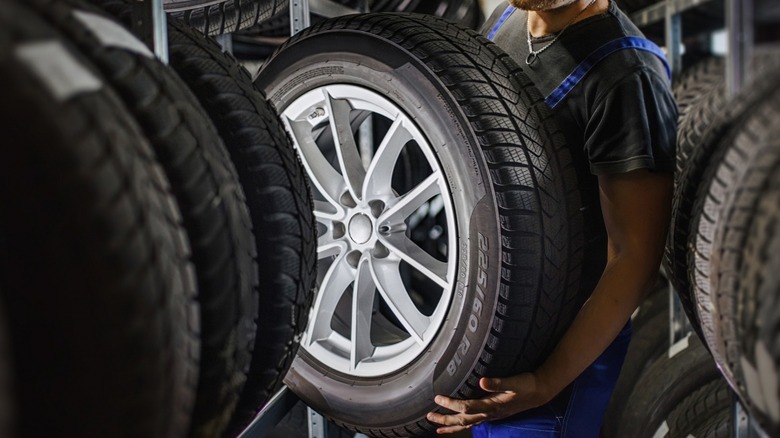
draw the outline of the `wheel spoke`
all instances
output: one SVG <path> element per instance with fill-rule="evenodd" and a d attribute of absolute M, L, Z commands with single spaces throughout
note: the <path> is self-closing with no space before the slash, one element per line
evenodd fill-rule
<path fill-rule="evenodd" d="M 351 126 L 350 113 L 352 108 L 348 100 L 340 99 L 334 99 L 326 92 L 326 101 L 330 118 L 330 125 L 334 139 L 334 143 L 336 150 L 343 177 L 352 196 L 356 200 L 361 199 L 361 190 L 366 175 Z"/>
<path fill-rule="evenodd" d="M 318 238 L 317 253 L 318 251 L 318 260 L 338 255 L 347 249 L 347 244 L 343 239 L 345 231 L 342 225 L 334 219 L 344 216 L 340 206 L 335 213 L 332 213 L 333 208 L 328 202 L 318 201 L 314 200 L 314 216 L 318 223 L 325 227 L 325 231 Z"/>
<path fill-rule="evenodd" d="M 353 371 L 361 361 L 372 356 L 374 349 L 370 336 L 371 332 L 371 322 L 376 286 L 370 270 L 369 259 L 364 256 L 360 261 L 353 289 L 351 329 L 351 364 Z"/>
<path fill-rule="evenodd" d="M 393 313 L 416 342 L 422 345 L 424 341 L 424 334 L 430 323 L 429 318 L 420 312 L 413 302 L 402 280 L 400 273 L 400 261 L 390 259 L 372 259 L 371 270 L 378 291 Z"/>
<path fill-rule="evenodd" d="M 395 203 L 390 205 L 384 213 L 379 217 L 378 222 L 383 225 L 388 225 L 392 227 L 401 223 L 425 203 L 442 191 L 440 185 L 441 179 L 438 173 L 434 172 L 409 192 L 396 199 Z"/>
<path fill-rule="evenodd" d="M 338 201 L 345 190 L 344 180 L 338 172 L 328 161 L 312 137 L 311 126 L 308 121 L 296 121 L 285 117 L 288 126 L 293 138 L 293 140 L 300 152 L 300 157 L 312 183 L 328 201 L 330 203 L 335 206 L 339 205 Z"/>
<path fill-rule="evenodd" d="M 393 254 L 405 261 L 413 268 L 443 288 L 448 289 L 450 288 L 447 278 L 447 263 L 438 260 L 426 252 L 413 242 L 403 233 L 395 233 L 385 236 L 380 235 L 379 239 L 389 250 Z"/>
<path fill-rule="evenodd" d="M 363 189 L 363 194 L 366 199 L 374 197 L 392 195 L 392 177 L 399 155 L 403 148 L 412 138 L 408 130 L 404 128 L 403 123 L 404 118 L 398 117 L 385 135 L 369 167 L 367 172 Z"/>
<path fill-rule="evenodd" d="M 328 338 L 332 332 L 331 322 L 336 310 L 337 305 L 347 288 L 354 281 L 354 270 L 347 262 L 344 253 L 333 262 L 326 274 L 317 293 L 314 307 L 312 311 L 312 317 L 308 331 L 308 339 L 309 345 L 321 340 Z"/>

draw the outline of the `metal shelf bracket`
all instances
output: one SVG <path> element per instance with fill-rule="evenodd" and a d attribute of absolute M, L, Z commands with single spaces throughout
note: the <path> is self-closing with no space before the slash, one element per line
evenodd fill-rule
<path fill-rule="evenodd" d="M 133 29 L 137 35 L 142 35 L 141 39 L 147 44 L 161 62 L 168 64 L 169 58 L 168 43 L 167 20 L 163 5 L 163 0 L 138 0 L 133 4 L 132 19 Z"/>

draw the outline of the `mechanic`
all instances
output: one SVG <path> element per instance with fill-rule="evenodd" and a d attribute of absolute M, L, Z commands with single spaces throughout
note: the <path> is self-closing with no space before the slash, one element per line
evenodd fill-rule
<path fill-rule="evenodd" d="M 630 336 L 630 317 L 656 282 L 670 220 L 677 121 L 677 108 L 669 88 L 671 73 L 661 50 L 648 41 L 612 0 L 512 0 L 499 6 L 485 24 L 484 33 L 514 58 L 540 90 L 564 132 L 580 175 L 586 221 L 585 278 L 590 271 L 593 281 L 584 281 L 580 289 L 582 308 L 550 355 L 535 371 L 504 378 L 481 378 L 480 385 L 489 395 L 478 400 L 458 400 L 440 394 L 434 401 L 452 414 L 428 413 L 428 420 L 438 425 L 437 434 L 453 433 L 473 427 L 473 437 L 597 437 L 610 396 L 622 366 Z"/>

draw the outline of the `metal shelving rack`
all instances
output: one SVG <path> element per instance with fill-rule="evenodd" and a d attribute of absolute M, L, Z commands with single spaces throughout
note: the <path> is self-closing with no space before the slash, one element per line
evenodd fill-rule
<path fill-rule="evenodd" d="M 728 37 L 727 68 L 726 74 L 728 91 L 731 95 L 738 93 L 749 77 L 746 60 L 750 59 L 753 46 L 755 7 L 755 0 L 725 0 L 725 21 Z M 715 0 L 662 0 L 633 14 L 631 18 L 641 28 L 660 23 L 664 23 L 664 41 L 673 75 L 677 77 L 682 71 L 683 14 L 694 8 L 712 4 Z M 139 0 L 133 12 L 134 27 L 162 62 L 168 63 L 167 26 L 162 0 Z M 271 399 L 238 438 L 259 438 L 273 428 L 300 399 L 284 385 Z M 332 0 L 289 0 L 291 36 L 310 26 L 310 13 L 328 17 L 367 11 L 367 0 L 359 11 L 344 6 Z M 672 344 L 684 338 L 692 330 L 675 292 L 670 289 L 670 339 Z M 751 426 L 750 418 L 735 397 L 733 413 L 734 423 L 734 438 L 760 438 L 764 435 Z M 327 429 L 323 416 L 308 408 L 309 434 L 310 438 L 327 438 Z"/>
<path fill-rule="evenodd" d="M 754 44 L 755 0 L 725 0 L 724 8 L 725 26 L 727 34 L 726 79 L 728 94 L 732 96 L 737 94 L 747 82 L 751 72 L 747 69 Z M 664 40 L 673 76 L 677 77 L 682 71 L 683 23 L 683 14 L 694 8 L 712 6 L 713 0 L 663 0 L 632 14 L 632 20 L 641 28 L 662 22 L 664 26 Z M 670 288 L 670 340 L 672 345 L 687 336 L 691 328 L 678 297 L 674 290 Z M 738 438 L 755 438 L 764 437 L 763 433 L 756 429 L 747 412 L 742 406 L 735 395 L 732 417 L 734 426 L 732 436 Z"/>

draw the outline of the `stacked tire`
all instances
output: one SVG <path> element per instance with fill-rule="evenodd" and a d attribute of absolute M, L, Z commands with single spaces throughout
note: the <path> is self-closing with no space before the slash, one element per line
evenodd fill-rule
<path fill-rule="evenodd" d="M 3 432 L 12 423 L 18 436 L 89 436 L 208 437 L 237 435 L 278 388 L 297 350 L 297 339 L 306 321 L 316 269 L 315 234 L 311 198 L 302 168 L 274 111 L 243 69 L 213 42 L 174 21 L 171 25 L 171 68 L 161 63 L 114 16 L 130 24 L 131 2 L 94 0 L 105 10 L 77 1 L 36 0 L 28 2 L 0 1 L 0 75 L 4 80 L 3 129 L 17 145 L 2 161 L 0 262 L 3 340 L 7 329 L 12 362 L 0 364 L 3 413 L 14 412 L 15 417 L 2 419 Z M 7 377 L 13 374 L 15 384 L 9 396 Z"/>
<path fill-rule="evenodd" d="M 730 99 L 726 96 L 722 61 L 709 61 L 692 74 L 713 85 L 709 91 L 686 108 L 680 131 L 680 165 L 676 188 L 673 230 L 667 250 L 667 266 L 690 318 L 728 382 L 763 429 L 772 436 L 780 432 L 780 392 L 772 377 L 780 371 L 780 352 L 775 345 L 777 321 L 775 302 L 778 289 L 776 280 L 777 260 L 770 248 L 779 227 L 773 217 L 778 214 L 778 192 L 774 189 L 780 151 L 774 121 L 778 116 L 778 53 L 770 51 L 754 60 L 755 79 L 737 96 Z"/>

